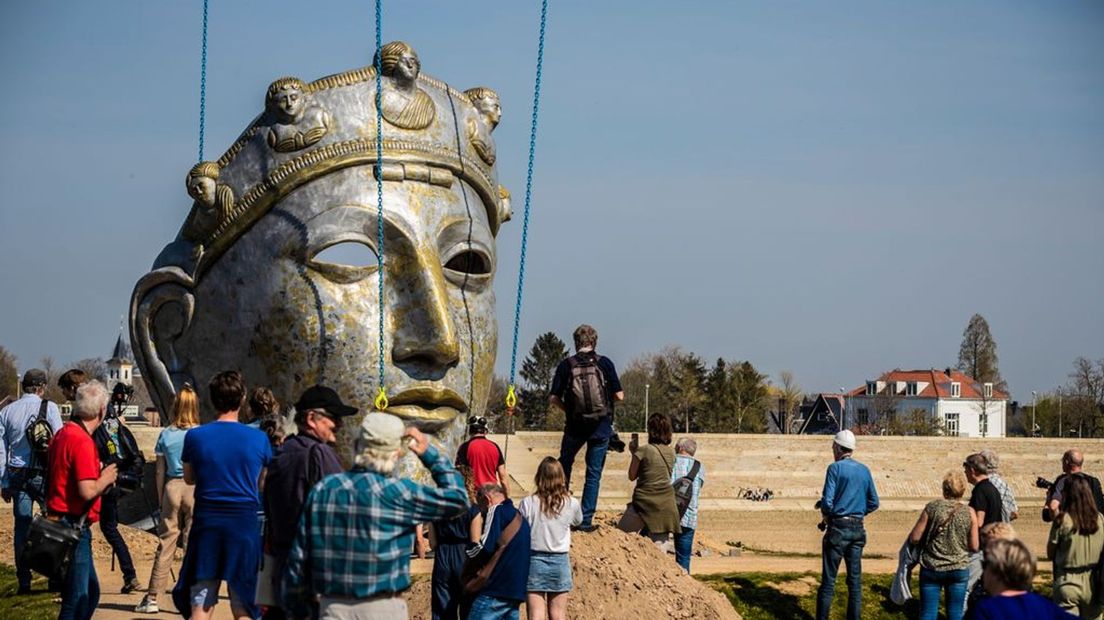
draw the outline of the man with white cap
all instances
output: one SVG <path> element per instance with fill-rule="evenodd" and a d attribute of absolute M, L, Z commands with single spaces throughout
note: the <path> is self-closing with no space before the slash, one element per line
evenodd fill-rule
<path fill-rule="evenodd" d="M 861 581 L 861 559 L 866 537 L 863 521 L 864 517 L 879 508 L 879 500 L 870 471 L 866 466 L 852 458 L 856 443 L 854 434 L 848 430 L 843 430 L 835 435 L 832 446 L 834 461 L 827 469 L 820 507 L 827 526 L 822 543 L 822 576 L 817 598 L 816 619 L 828 620 L 841 559 L 846 562 L 848 591 L 847 620 L 859 620 L 861 613 L 862 586 Z"/>
<path fill-rule="evenodd" d="M 410 587 L 409 556 L 416 524 L 454 517 L 468 509 L 468 496 L 463 479 L 446 456 L 441 455 L 416 427 L 405 428 L 401 418 L 385 413 L 370 413 L 362 420 L 355 446 L 355 465 L 351 470 L 326 477 L 308 493 L 283 576 L 283 605 L 292 617 L 355 618 L 362 620 L 405 618 L 408 614 L 401 593 Z M 392 475 L 403 452 L 404 441 L 430 472 L 436 486 L 423 485 Z M 318 596 L 320 609 L 313 613 L 309 606 Z"/>

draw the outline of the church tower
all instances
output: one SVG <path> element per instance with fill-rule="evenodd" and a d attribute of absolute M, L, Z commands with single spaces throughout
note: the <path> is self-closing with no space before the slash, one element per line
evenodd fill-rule
<path fill-rule="evenodd" d="M 130 346 L 124 338 L 123 334 L 120 332 L 111 357 L 107 362 L 109 387 L 120 381 L 128 386 L 132 386 L 134 376 L 133 371 L 134 367 L 133 356 Z"/>

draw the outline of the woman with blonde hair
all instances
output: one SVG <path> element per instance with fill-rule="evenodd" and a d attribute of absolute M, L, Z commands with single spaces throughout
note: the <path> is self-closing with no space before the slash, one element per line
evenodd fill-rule
<path fill-rule="evenodd" d="M 529 620 L 564 620 L 566 616 L 568 594 L 574 588 L 569 553 L 571 538 L 571 528 L 582 523 L 582 511 L 580 502 L 569 494 L 563 467 L 555 457 L 545 457 L 539 465 L 535 478 L 535 493 L 523 499 L 517 508 L 530 525 L 531 545 L 530 567 L 527 585 L 527 612 Z"/>
<path fill-rule="evenodd" d="M 964 611 L 971 553 L 979 550 L 979 532 L 977 516 L 973 509 L 961 502 L 967 483 L 964 475 L 959 472 L 948 472 L 942 479 L 942 498 L 929 502 L 918 519 L 909 537 L 910 543 L 921 545 L 920 562 L 920 620 L 933 620 L 937 618 L 941 591 L 946 593 L 945 605 L 948 620 L 961 620 Z"/>
<path fill-rule="evenodd" d="M 185 548 L 194 505 L 194 486 L 184 483 L 183 476 L 182 454 L 185 436 L 188 430 L 199 425 L 198 402 L 195 390 L 186 383 L 177 393 L 174 401 L 172 423 L 161 432 L 155 447 L 156 465 L 156 489 L 161 500 L 160 509 L 162 529 L 147 592 L 135 610 L 140 613 L 158 613 L 157 597 L 164 590 L 166 579 L 180 536 L 184 536 Z"/>

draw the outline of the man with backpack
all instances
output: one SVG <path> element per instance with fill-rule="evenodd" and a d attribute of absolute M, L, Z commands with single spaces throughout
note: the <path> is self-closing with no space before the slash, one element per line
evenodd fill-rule
<path fill-rule="evenodd" d="M 614 364 L 610 359 L 595 352 L 598 336 L 594 327 L 584 324 L 575 329 L 573 336 L 577 354 L 564 359 L 557 367 L 550 391 L 550 404 L 565 411 L 565 428 L 559 458 L 569 485 L 575 457 L 582 447 L 586 446 L 586 477 L 581 501 L 583 516 L 582 524 L 576 529 L 589 532 L 594 530 L 592 521 L 596 508 L 602 473 L 613 430 L 614 402 L 624 400 L 624 394 Z"/>
<path fill-rule="evenodd" d="M 39 369 L 30 369 L 23 375 L 22 382 L 23 396 L 0 411 L 0 478 L 3 502 L 13 504 L 14 522 L 14 543 L 19 595 L 30 593 L 31 579 L 30 569 L 22 565 L 21 554 L 34 513 L 34 503 L 45 501 L 44 482 L 47 465 L 47 450 L 53 435 L 63 426 L 57 404 L 43 398 L 47 381 L 46 373 Z"/>
<path fill-rule="evenodd" d="M 705 473 L 700 461 L 694 458 L 697 447 L 696 441 L 688 436 L 679 439 L 675 446 L 676 460 L 672 469 L 671 480 L 674 488 L 676 505 L 681 516 L 681 532 L 674 535 L 676 563 L 689 573 L 694 534 L 697 527 L 698 505 L 701 489 L 704 483 Z"/>

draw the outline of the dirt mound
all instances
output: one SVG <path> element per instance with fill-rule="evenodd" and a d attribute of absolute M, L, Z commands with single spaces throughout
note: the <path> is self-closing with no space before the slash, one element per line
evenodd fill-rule
<path fill-rule="evenodd" d="M 593 533 L 573 533 L 571 554 L 575 587 L 569 600 L 568 617 L 577 620 L 596 620 L 657 617 L 703 620 L 740 620 L 739 616 L 724 596 L 686 574 L 674 562 L 673 557 L 665 554 L 647 539 L 603 525 Z M 430 580 L 424 579 L 416 582 L 407 596 L 411 620 L 430 620 Z"/>

